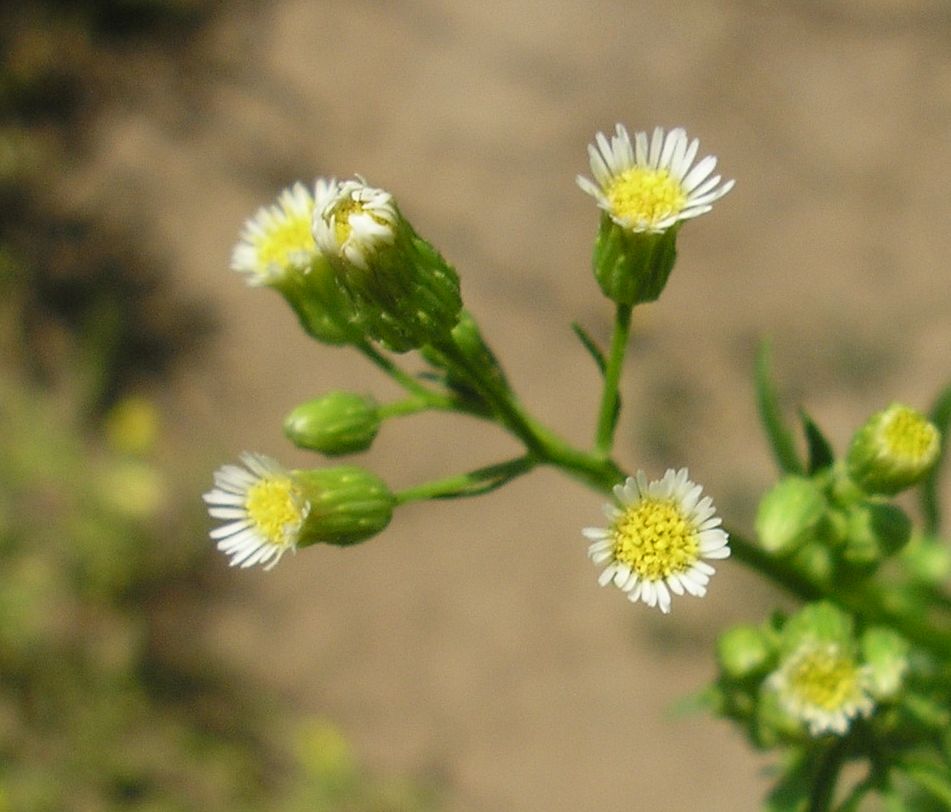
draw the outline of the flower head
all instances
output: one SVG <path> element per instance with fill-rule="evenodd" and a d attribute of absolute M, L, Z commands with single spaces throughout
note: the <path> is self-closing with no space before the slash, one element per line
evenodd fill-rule
<path fill-rule="evenodd" d="M 936 463 L 940 453 L 941 436 L 937 427 L 915 410 L 897 403 L 871 417 L 853 438 L 847 458 L 849 476 L 866 492 L 892 495 L 920 481 Z"/>
<path fill-rule="evenodd" d="M 333 179 L 318 185 L 312 223 L 314 238 L 321 252 L 329 256 L 341 257 L 361 269 L 367 270 L 369 258 L 383 245 L 392 245 L 396 239 L 396 227 L 399 216 L 391 194 L 383 190 L 368 186 L 361 176 L 342 182 Z"/>
<path fill-rule="evenodd" d="M 313 234 L 318 249 L 333 270 L 339 284 L 347 293 L 354 308 L 355 320 L 368 336 L 397 352 L 403 352 L 445 339 L 458 322 L 461 304 L 458 276 L 436 249 L 420 237 L 402 215 L 390 193 L 370 186 L 359 176 L 343 182 L 331 180 L 318 187 L 313 218 Z"/>
<path fill-rule="evenodd" d="M 844 736 L 854 718 L 870 716 L 875 704 L 870 692 L 873 681 L 870 669 L 858 663 L 856 659 L 842 643 L 833 640 L 807 639 L 767 678 L 767 685 L 776 692 L 781 706 L 791 716 L 807 725 L 811 736 L 820 736 L 829 732 Z"/>
<path fill-rule="evenodd" d="M 716 165 L 716 157 L 707 156 L 694 165 L 699 146 L 698 139 L 689 141 L 684 129 L 676 128 L 665 133 L 664 128 L 656 127 L 649 140 L 646 132 L 636 132 L 633 145 L 625 126 L 618 124 L 614 136 L 610 138 L 599 132 L 588 151 L 594 181 L 579 175 L 577 181 L 581 189 L 595 198 L 599 206 L 620 226 L 634 233 L 662 233 L 678 222 L 693 218 L 710 211 L 714 202 L 729 192 L 734 184 L 733 179 L 722 183 L 719 175 L 710 176 Z"/>
<path fill-rule="evenodd" d="M 612 581 L 634 602 L 639 600 L 666 613 L 670 612 L 671 594 L 703 596 L 710 577 L 716 570 L 702 559 L 723 559 L 729 556 L 728 535 L 722 528 L 710 497 L 701 497 L 702 487 L 689 480 L 687 469 L 668 469 L 661 480 L 648 482 L 643 471 L 614 488 L 616 502 L 605 505 L 605 512 L 610 523 L 607 528 L 585 528 L 582 533 L 592 542 L 587 553 L 596 564 L 608 563 L 598 579 L 602 586 Z"/>
<path fill-rule="evenodd" d="M 275 204 L 260 208 L 254 216 L 245 223 L 239 241 L 232 254 L 231 269 L 248 275 L 248 284 L 255 286 L 272 285 L 294 270 L 304 270 L 317 252 L 311 229 L 314 206 L 314 195 L 300 182 L 281 192 Z"/>
<path fill-rule="evenodd" d="M 232 566 L 250 567 L 256 564 L 266 564 L 266 569 L 273 567 L 287 550 L 296 549 L 304 523 L 311 509 L 310 503 L 290 473 L 272 459 L 260 454 L 246 453 L 241 456 L 242 465 L 224 465 L 214 473 L 215 488 L 204 495 L 211 517 L 228 521 L 209 533 L 219 550 L 230 556 Z"/>

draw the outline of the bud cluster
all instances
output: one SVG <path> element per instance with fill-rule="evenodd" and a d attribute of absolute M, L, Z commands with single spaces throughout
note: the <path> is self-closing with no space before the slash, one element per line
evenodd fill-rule
<path fill-rule="evenodd" d="M 911 537 L 911 521 L 901 508 L 884 500 L 885 495 L 892 495 L 919 482 L 929 473 L 937 458 L 939 439 L 938 430 L 918 413 L 904 406 L 894 405 L 869 419 L 855 434 L 845 459 L 825 466 L 809 475 L 787 474 L 761 499 L 756 520 L 756 530 L 761 546 L 774 555 L 793 558 L 806 573 L 822 582 L 830 582 L 838 574 L 857 573 L 873 569 L 906 546 Z"/>

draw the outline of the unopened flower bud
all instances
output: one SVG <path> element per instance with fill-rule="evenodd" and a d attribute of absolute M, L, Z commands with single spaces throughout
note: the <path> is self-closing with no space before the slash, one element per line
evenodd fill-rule
<path fill-rule="evenodd" d="M 891 698 L 899 691 L 909 667 L 908 655 L 910 648 L 908 642 L 900 635 L 891 629 L 882 627 L 871 627 L 863 634 L 860 642 L 863 658 L 869 669 L 871 679 L 870 692 L 879 699 Z"/>
<path fill-rule="evenodd" d="M 451 340 L 474 368 L 480 370 L 480 374 L 489 379 L 500 388 L 509 389 L 503 370 L 496 357 L 483 338 L 476 322 L 468 311 L 462 310 L 458 324 L 451 331 Z M 430 345 L 423 348 L 421 352 L 426 361 L 438 369 L 445 371 L 447 385 L 469 405 L 484 410 L 489 408 L 471 384 L 469 378 L 458 370 L 456 366 L 441 349 Z"/>
<path fill-rule="evenodd" d="M 918 412 L 901 404 L 894 404 L 887 409 L 872 416 L 853 438 L 847 457 L 848 474 L 856 484 L 869 494 L 893 495 L 923 479 L 937 461 L 940 450 L 940 434 L 937 428 Z"/>
<path fill-rule="evenodd" d="M 342 182 L 328 181 L 318 186 L 313 222 L 313 233 L 318 249 L 330 262 L 338 280 L 353 301 L 356 317 L 368 335 L 397 352 L 404 352 L 445 338 L 458 321 L 461 305 L 458 276 L 434 247 L 418 236 L 403 217 L 389 193 L 369 186 L 360 178 Z"/>
<path fill-rule="evenodd" d="M 284 430 L 287 437 L 298 447 L 318 451 L 328 455 L 338 455 L 359 452 L 370 447 L 380 427 L 381 421 L 378 406 L 372 397 L 341 391 L 336 391 L 298 406 L 284 420 Z"/>
<path fill-rule="evenodd" d="M 814 481 L 803 477 L 792 475 L 784 478 L 765 495 L 761 501 L 756 518 L 756 531 L 762 545 L 766 550 L 781 555 L 790 554 L 812 537 L 827 511 L 827 502 L 821 490 Z"/>
<path fill-rule="evenodd" d="M 720 667 L 725 674 L 734 679 L 742 679 L 764 673 L 769 666 L 772 649 L 765 635 L 760 629 L 750 626 L 737 626 L 721 634 L 717 641 L 717 656 Z"/>

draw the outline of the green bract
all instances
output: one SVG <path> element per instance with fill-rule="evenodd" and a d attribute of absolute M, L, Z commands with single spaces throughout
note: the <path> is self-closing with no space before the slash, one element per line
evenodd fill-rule
<path fill-rule="evenodd" d="M 633 232 L 619 225 L 607 214 L 601 216 L 601 222 L 594 249 L 593 264 L 595 276 L 605 296 L 617 303 L 629 306 L 657 300 L 664 289 L 676 259 L 676 238 L 679 226 L 672 226 L 662 233 Z"/>
<path fill-rule="evenodd" d="M 324 543 L 345 546 L 363 541 L 380 532 L 389 524 L 395 503 L 395 497 L 385 483 L 378 477 L 363 468 L 346 466 L 293 472 L 294 481 L 299 486 L 309 505 L 309 512 L 301 528 L 298 546 L 303 547 L 318 543 Z"/>

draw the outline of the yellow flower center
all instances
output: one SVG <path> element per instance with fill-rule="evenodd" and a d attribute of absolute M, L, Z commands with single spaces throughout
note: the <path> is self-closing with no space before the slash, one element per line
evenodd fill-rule
<path fill-rule="evenodd" d="M 311 254 L 316 250 L 311 228 L 311 218 L 310 213 L 287 215 L 277 223 L 271 223 L 264 233 L 257 238 L 255 245 L 260 262 L 259 272 L 263 274 L 272 264 L 284 270 L 293 265 L 301 253 Z"/>
<path fill-rule="evenodd" d="M 660 580 L 674 573 L 682 573 L 688 571 L 698 559 L 699 543 L 695 527 L 683 514 L 678 504 L 672 500 L 663 500 L 647 498 L 627 509 L 614 525 L 614 555 L 617 560 L 630 566 L 632 570 L 648 581 Z"/>
<path fill-rule="evenodd" d="M 835 646 L 813 650 L 805 654 L 792 668 L 789 675 L 789 687 L 803 703 L 830 712 L 836 711 L 861 698 L 859 671 L 852 659 L 841 654 Z"/>
<path fill-rule="evenodd" d="M 350 237 L 352 232 L 352 228 L 349 218 L 355 214 L 365 214 L 374 220 L 377 224 L 390 228 L 390 223 L 372 211 L 365 208 L 361 202 L 348 197 L 339 203 L 333 208 L 334 220 L 334 234 L 337 244 L 342 247 Z"/>
<path fill-rule="evenodd" d="M 935 427 L 914 410 L 899 406 L 882 427 L 881 435 L 890 456 L 916 461 L 925 460 L 936 452 L 938 443 L 938 433 Z"/>
<path fill-rule="evenodd" d="M 611 205 L 612 213 L 618 218 L 636 223 L 654 226 L 662 220 L 683 210 L 688 198 L 679 181 L 674 180 L 667 169 L 652 169 L 639 166 L 635 166 L 614 177 L 606 191 L 606 195 Z"/>
<path fill-rule="evenodd" d="M 260 480 L 248 489 L 244 506 L 257 532 L 270 544 L 281 545 L 287 544 L 287 535 L 299 529 L 304 517 L 304 512 L 301 507 L 301 497 L 299 491 L 290 478 L 276 477 Z"/>

